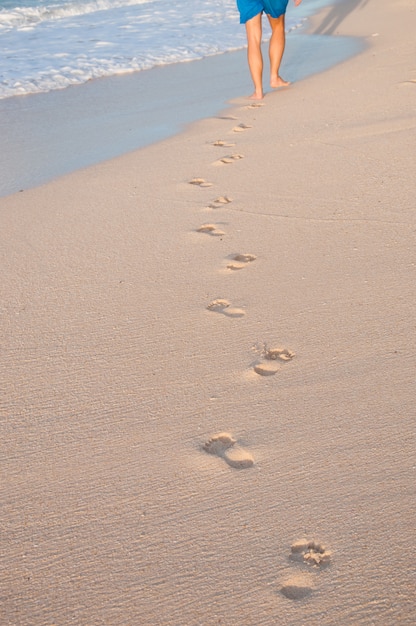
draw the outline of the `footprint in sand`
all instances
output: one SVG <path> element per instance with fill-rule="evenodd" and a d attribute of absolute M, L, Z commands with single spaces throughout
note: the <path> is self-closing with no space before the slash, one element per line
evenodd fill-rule
<path fill-rule="evenodd" d="M 264 349 L 264 357 L 269 360 L 275 360 L 288 361 L 294 359 L 295 353 L 290 350 L 286 348 L 272 348 L 270 349 L 266 347 Z"/>
<path fill-rule="evenodd" d="M 264 106 L 264 103 L 252 103 L 248 105 L 245 108 L 249 109 L 260 108 Z"/>
<path fill-rule="evenodd" d="M 294 600 L 300 600 L 307 597 L 314 591 L 313 582 L 309 575 L 304 574 L 291 577 L 283 582 L 280 589 L 281 593 L 287 598 Z"/>
<path fill-rule="evenodd" d="M 279 371 L 280 367 L 275 363 L 274 363 L 261 362 L 254 365 L 254 372 L 262 376 L 270 376 L 275 374 Z"/>
<path fill-rule="evenodd" d="M 189 181 L 189 184 L 201 187 L 210 187 L 214 184 L 213 183 L 209 182 L 202 178 L 194 178 Z"/>
<path fill-rule="evenodd" d="M 214 209 L 223 208 L 223 206 L 232 202 L 232 199 L 227 196 L 220 196 L 211 203 L 207 208 Z"/>
<path fill-rule="evenodd" d="M 290 559 L 294 561 L 303 563 L 316 568 L 321 568 L 329 565 L 331 558 L 331 552 L 321 543 L 314 540 L 301 539 L 294 542 L 291 546 L 291 550 Z"/>
<path fill-rule="evenodd" d="M 221 236 L 225 235 L 225 232 L 220 229 L 214 224 L 203 224 L 198 228 L 196 232 L 198 232 L 208 234 L 212 236 Z"/>
<path fill-rule="evenodd" d="M 208 453 L 216 455 L 225 460 L 227 464 L 236 469 L 245 469 L 253 466 L 254 460 L 251 454 L 246 450 L 238 445 L 237 442 L 230 433 L 222 432 L 213 436 L 203 445 L 203 449 Z"/>
<path fill-rule="evenodd" d="M 233 132 L 242 132 L 248 129 L 252 128 L 252 126 L 247 124 L 242 123 L 232 128 Z"/>
<path fill-rule="evenodd" d="M 233 155 L 226 156 L 221 158 L 213 163 L 213 165 L 217 165 L 216 166 L 224 164 L 230 164 L 237 160 L 240 160 L 244 158 L 244 155 L 238 154 L 231 154 Z"/>
<path fill-rule="evenodd" d="M 216 147 L 234 147 L 235 145 L 235 143 L 231 143 L 218 139 L 220 140 L 216 140 L 212 145 Z"/>
<path fill-rule="evenodd" d="M 245 312 L 243 309 L 231 306 L 231 304 L 228 300 L 224 299 L 217 299 L 208 304 L 207 309 L 214 312 L 221 313 L 227 317 L 238 318 L 245 316 Z"/>
<path fill-rule="evenodd" d="M 270 376 L 276 374 L 281 369 L 279 363 L 290 361 L 295 357 L 295 353 L 288 349 L 279 347 L 277 348 L 268 348 L 264 346 L 261 352 L 261 355 L 264 360 L 260 361 L 254 365 L 254 371 L 261 376 Z"/>
<path fill-rule="evenodd" d="M 255 255 L 246 253 L 244 254 L 239 253 L 232 256 L 232 260 L 228 265 L 227 263 L 227 268 L 231 270 L 239 270 L 244 268 L 248 264 L 256 260 L 257 257 Z"/>

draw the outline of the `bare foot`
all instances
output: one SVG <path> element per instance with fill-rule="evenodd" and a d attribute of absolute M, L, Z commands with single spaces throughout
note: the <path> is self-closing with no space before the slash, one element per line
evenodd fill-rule
<path fill-rule="evenodd" d="M 265 97 L 264 96 L 263 92 L 254 92 L 250 97 L 249 95 L 249 99 L 254 100 L 261 100 Z"/>
<path fill-rule="evenodd" d="M 270 85 L 272 88 L 276 88 L 285 87 L 291 84 L 290 82 L 283 79 L 278 75 L 279 76 L 271 78 Z"/>

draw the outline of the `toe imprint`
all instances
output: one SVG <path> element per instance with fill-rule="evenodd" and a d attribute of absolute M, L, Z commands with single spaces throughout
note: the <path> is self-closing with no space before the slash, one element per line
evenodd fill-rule
<path fill-rule="evenodd" d="M 269 348 L 264 344 L 262 348 L 256 350 L 264 360 L 259 360 L 254 366 L 254 371 L 258 374 L 264 376 L 270 376 L 276 374 L 281 368 L 279 364 L 292 360 L 296 354 L 287 348 Z"/>
<path fill-rule="evenodd" d="M 331 559 L 331 552 L 321 543 L 317 542 L 313 540 L 302 539 L 295 542 L 291 545 L 291 559 L 305 563 L 312 566 L 321 567 L 328 565 Z"/>
<path fill-rule="evenodd" d="M 207 309 L 214 311 L 222 311 L 226 308 L 230 306 L 230 302 L 224 299 L 217 299 L 213 301 L 207 306 Z"/>
<path fill-rule="evenodd" d="M 222 455 L 225 451 L 236 443 L 236 441 L 229 432 L 222 432 L 212 436 L 204 445 L 204 450 L 211 454 Z"/>
<path fill-rule="evenodd" d="M 284 361 L 288 361 L 293 359 L 296 354 L 286 348 L 273 348 L 271 349 L 266 349 L 264 353 L 265 358 L 269 360 L 276 360 L 278 359 Z"/>

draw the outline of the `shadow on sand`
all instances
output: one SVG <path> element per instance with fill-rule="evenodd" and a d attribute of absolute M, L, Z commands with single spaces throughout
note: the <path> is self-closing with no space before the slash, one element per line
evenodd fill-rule
<path fill-rule="evenodd" d="M 332 7 L 321 23 L 314 32 L 314 34 L 331 35 L 334 33 L 337 28 L 348 15 L 356 9 L 365 6 L 368 2 L 368 0 L 350 0 L 347 2 L 342 2 Z"/>

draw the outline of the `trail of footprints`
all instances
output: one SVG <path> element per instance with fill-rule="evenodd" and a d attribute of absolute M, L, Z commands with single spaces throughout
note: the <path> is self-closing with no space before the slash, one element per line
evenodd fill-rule
<path fill-rule="evenodd" d="M 294 565 L 294 574 L 284 579 L 280 585 L 279 591 L 286 599 L 299 601 L 309 597 L 316 589 L 317 577 L 320 571 L 327 568 L 331 562 L 332 553 L 324 544 L 313 539 L 303 538 L 292 543 L 288 557 L 289 562 Z M 237 442 L 230 432 L 221 432 L 212 436 L 201 447 L 208 453 L 218 457 L 231 467 L 238 470 L 250 468 L 254 465 L 254 459 L 251 453 Z"/>
<path fill-rule="evenodd" d="M 299 539 L 292 544 L 288 558 L 296 569 L 296 573 L 283 581 L 280 586 L 280 592 L 286 598 L 292 600 L 303 600 L 315 591 L 315 574 L 331 564 L 331 552 L 321 543 L 312 539 Z M 250 451 L 241 446 L 230 432 L 221 432 L 211 436 L 202 446 L 203 451 L 220 459 L 233 469 L 241 470 L 253 467 L 255 462 Z M 256 349 L 258 357 L 252 367 L 255 374 L 263 377 L 275 375 L 283 367 L 294 358 L 295 353 L 285 347 L 270 347 L 263 345 L 260 349 Z M 210 302 L 206 307 L 209 312 L 232 318 L 243 318 L 246 313 L 244 309 L 234 305 L 225 298 L 217 298 Z M 242 270 L 256 261 L 256 255 L 249 253 L 232 253 L 225 261 L 225 269 L 230 272 Z M 226 233 L 216 223 L 203 223 L 195 232 L 214 237 L 223 237 Z M 213 161 L 214 166 L 229 165 L 244 158 L 244 154 L 232 153 Z M 228 195 L 222 195 L 213 200 L 206 208 L 212 210 L 223 208 L 233 201 Z M 194 178 L 189 180 L 189 184 L 203 188 L 213 187 L 213 183 L 203 178 Z M 236 143 L 218 139 L 211 144 L 217 148 L 234 148 Z M 253 127 L 247 124 L 241 123 L 232 128 L 232 133 L 241 133 Z M 263 103 L 252 103 L 245 108 L 251 109 L 263 107 Z M 221 119 L 237 120 L 233 115 Z"/>
<path fill-rule="evenodd" d="M 280 347 L 279 348 L 265 349 L 252 367 L 253 371 L 260 376 L 271 376 L 277 373 L 283 364 L 293 359 L 294 353 L 286 348 Z M 256 255 L 248 252 L 232 253 L 225 260 L 225 271 L 232 273 L 246 268 L 256 260 Z M 219 298 L 206 305 L 208 310 L 232 318 L 239 318 L 244 317 L 245 311 L 238 307 L 232 306 L 228 300 Z M 206 222 L 196 228 L 196 232 L 207 236 L 223 238 L 226 234 L 222 227 L 214 222 Z M 226 207 L 233 200 L 227 195 L 221 195 L 216 198 L 208 205 L 207 210 L 214 210 Z M 212 165 L 229 165 L 245 157 L 238 153 L 220 157 Z M 213 187 L 213 183 L 201 177 L 196 177 L 189 180 L 189 184 L 203 188 Z M 235 147 L 235 143 L 221 139 L 216 139 L 211 145 L 216 148 L 228 148 Z M 240 123 L 232 128 L 232 132 L 243 132 L 253 127 L 248 124 Z M 264 103 L 252 103 L 245 108 L 260 108 Z M 220 119 L 226 119 L 238 121 L 234 116 L 227 116 Z"/>

